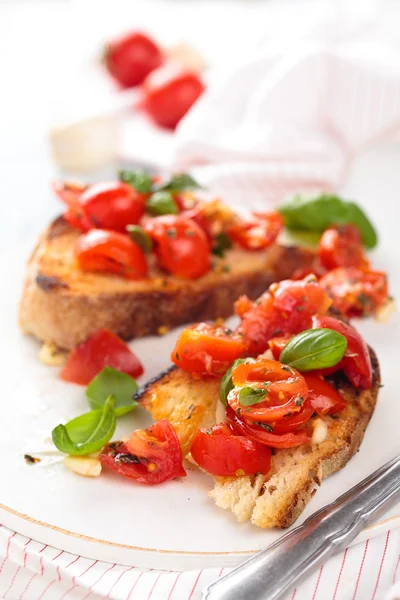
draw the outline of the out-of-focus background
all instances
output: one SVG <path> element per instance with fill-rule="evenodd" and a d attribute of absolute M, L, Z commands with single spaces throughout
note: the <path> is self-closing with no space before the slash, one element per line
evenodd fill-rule
<path fill-rule="evenodd" d="M 51 216 L 60 210 L 49 189 L 49 181 L 60 171 L 63 176 L 78 175 L 89 180 L 111 175 L 122 161 L 162 168 L 175 165 L 176 134 L 153 126 L 146 116 L 132 109 L 138 92 L 134 90 L 121 91 L 100 62 L 102 50 L 107 41 L 132 29 L 140 29 L 148 33 L 165 49 L 183 44 L 198 55 L 207 67 L 204 76 L 207 86 L 214 91 L 214 102 L 222 85 L 220 73 L 239 71 L 246 59 L 267 47 L 267 62 L 282 53 L 295 58 L 301 53 L 329 50 L 339 40 L 342 44 L 339 53 L 346 51 L 354 59 L 374 57 L 378 74 L 384 50 L 375 52 L 380 46 L 374 30 L 378 16 L 386 30 L 385 41 L 395 43 L 399 11 L 398 3 L 369 1 L 357 2 L 268 0 L 218 1 L 182 0 L 93 1 L 39 0 L 0 2 L 0 69 L 2 80 L 0 102 L 0 192 L 8 226 L 2 228 L 2 242 L 15 238 L 15 233 L 34 238 Z M 365 187 L 365 194 L 379 193 L 397 171 L 397 145 L 391 136 L 385 147 L 385 153 L 373 158 L 373 170 L 376 174 Z M 236 79 L 226 85 L 222 95 L 225 103 L 208 138 L 213 142 L 213 133 L 229 111 L 227 99 L 235 100 L 251 81 L 235 87 Z M 196 142 L 206 108 L 197 120 L 189 116 L 187 127 L 177 137 L 185 151 L 187 140 Z M 310 71 L 291 100 L 301 120 L 304 88 L 319 81 L 321 74 Z M 367 151 L 362 145 L 357 157 L 363 178 L 364 169 L 370 174 Z M 250 143 L 245 133 L 254 112 L 250 105 L 250 117 L 243 125 L 243 147 Z M 84 155 L 83 170 L 70 163 L 71 155 L 79 160 L 80 151 Z M 352 193 L 352 179 L 357 176 L 357 169 L 344 182 Z M 266 85 L 276 84 L 280 74 L 273 72 Z M 229 138 L 223 130 L 217 142 L 229 144 Z M 361 34 L 361 46 L 352 48 L 352 41 Z M 259 141 L 251 139 L 250 155 Z M 231 144 L 241 141 L 237 130 Z M 204 147 L 200 153 L 199 163 L 204 162 Z M 381 178 L 378 174 L 380 168 L 386 172 Z M 261 155 L 266 165 L 268 153 Z M 310 157 L 321 147 L 311 149 Z M 395 70 L 391 64 L 389 80 Z M 381 96 L 389 90 L 382 87 Z"/>

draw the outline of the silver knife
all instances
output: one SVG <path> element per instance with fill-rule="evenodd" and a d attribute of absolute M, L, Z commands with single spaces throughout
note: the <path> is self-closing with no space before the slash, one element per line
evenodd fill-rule
<path fill-rule="evenodd" d="M 389 462 L 327 506 L 312 515 L 301 525 L 286 534 L 266 549 L 245 562 L 225 576 L 207 586 L 202 595 L 203 600 L 236 600 L 248 598 L 252 600 L 278 600 L 294 586 L 299 580 L 304 578 L 326 561 L 334 554 L 344 548 L 369 524 L 392 505 L 398 497 L 400 489 L 400 455 Z"/>

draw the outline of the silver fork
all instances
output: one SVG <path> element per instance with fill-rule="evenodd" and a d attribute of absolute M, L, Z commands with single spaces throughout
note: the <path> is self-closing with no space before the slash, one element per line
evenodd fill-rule
<path fill-rule="evenodd" d="M 278 600 L 298 582 L 340 550 L 345 548 L 363 529 L 393 504 L 400 492 L 400 455 L 379 469 L 341 496 L 334 502 L 313 514 L 301 525 L 289 532 L 270 546 L 236 568 L 227 575 L 207 586 L 203 592 L 202 600 L 235 600 L 247 598 L 254 600 Z"/>

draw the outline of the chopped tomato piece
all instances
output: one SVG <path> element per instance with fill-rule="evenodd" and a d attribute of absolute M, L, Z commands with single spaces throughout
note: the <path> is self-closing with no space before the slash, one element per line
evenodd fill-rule
<path fill-rule="evenodd" d="M 201 323 L 185 329 L 181 334 L 171 355 L 171 359 L 176 365 L 189 372 L 206 375 L 220 375 L 227 371 L 233 361 L 242 356 L 246 350 L 246 346 L 243 337 L 225 327 L 207 323 Z"/>
<path fill-rule="evenodd" d="M 368 268 L 369 263 L 364 253 L 361 234 L 358 228 L 350 224 L 345 225 L 336 225 L 328 228 L 323 234 L 319 242 L 318 253 L 321 263 L 326 269 L 330 270 L 339 267 L 347 267 Z"/>
<path fill-rule="evenodd" d="M 129 88 L 141 84 L 147 75 L 162 64 L 163 55 L 161 50 L 155 42 L 148 36 L 140 32 L 131 32 L 110 42 L 106 47 L 104 55 L 106 65 L 108 70 L 117 82 L 125 88 Z"/>
<path fill-rule="evenodd" d="M 198 73 L 182 69 L 179 65 L 171 63 L 167 63 L 151 73 L 146 79 L 143 84 L 142 91 L 142 100 L 140 105 L 157 124 L 170 129 L 174 129 L 182 118 L 188 111 L 205 89 L 205 85 Z"/>
<path fill-rule="evenodd" d="M 137 358 L 122 339 L 112 332 L 106 329 L 103 329 L 90 334 L 87 339 L 76 346 L 71 352 L 61 372 L 61 377 L 63 380 L 83 385 L 87 385 L 104 367 L 109 366 L 134 377 L 140 376 L 143 372 L 143 367 Z"/>
<path fill-rule="evenodd" d="M 229 405 L 226 410 L 226 414 L 228 421 L 236 434 L 244 436 L 254 441 L 272 448 L 286 448 L 295 447 L 306 443 L 310 443 L 310 438 L 305 431 L 298 431 L 279 434 L 271 432 L 272 426 L 265 424 L 261 427 L 247 424 L 243 419 L 242 420 Z"/>
<path fill-rule="evenodd" d="M 230 476 L 251 475 L 257 473 L 269 473 L 271 454 L 270 449 L 244 436 L 233 433 L 227 424 L 219 424 L 210 429 L 200 429 L 194 438 L 191 448 L 191 455 L 198 465 L 209 473 L 215 476 Z"/>
<path fill-rule="evenodd" d="M 237 315 L 241 318 L 254 306 L 254 302 L 249 299 L 247 295 L 242 295 L 236 300 L 235 305 L 235 311 Z"/>
<path fill-rule="evenodd" d="M 270 213 L 254 213 L 251 219 L 232 225 L 227 231 L 228 235 L 232 240 L 245 249 L 257 251 L 266 248 L 272 244 L 276 239 L 283 227 L 283 218 L 277 211 Z"/>
<path fill-rule="evenodd" d="M 85 213 L 80 203 L 80 199 L 83 192 L 87 189 L 86 185 L 79 182 L 71 181 L 62 182 L 60 181 L 54 181 L 52 187 L 57 196 L 66 204 L 67 208 L 64 214 L 64 218 L 71 226 L 80 231 L 85 232 L 89 231 L 93 227 L 93 223 L 89 219 Z"/>
<path fill-rule="evenodd" d="M 309 373 L 304 374 L 304 375 L 309 391 L 308 400 L 313 408 L 319 415 L 330 414 L 334 414 L 344 409 L 346 405 L 344 400 L 335 388 L 317 374 Z"/>
<path fill-rule="evenodd" d="M 229 393 L 227 399 L 229 406 L 247 422 L 262 422 L 270 423 L 280 419 L 290 413 L 300 412 L 308 394 L 308 389 L 304 377 L 293 368 L 273 360 L 260 358 L 251 359 L 237 365 L 232 371 L 232 380 L 234 387 Z M 250 404 L 248 398 L 244 399 L 242 395 L 245 388 L 249 393 L 252 389 L 259 397 Z"/>
<path fill-rule="evenodd" d="M 187 279 L 197 279 L 209 271 L 211 264 L 210 246 L 206 234 L 200 226 L 192 220 L 180 216 L 166 215 L 149 219 L 145 225 L 145 229 L 155 243 L 155 252 L 160 266 L 174 275 Z"/>
<path fill-rule="evenodd" d="M 108 444 L 103 450 L 99 458 L 103 466 L 110 469 L 119 474 L 145 484 L 159 484 L 178 477 L 185 477 L 186 473 L 182 465 L 182 453 L 178 438 L 172 426 L 167 420 L 163 419 L 145 430 L 135 430 L 127 442 L 116 442 Z"/>
<path fill-rule="evenodd" d="M 238 329 L 244 336 L 249 345 L 249 354 L 257 355 L 265 351 L 268 347 L 268 343 L 271 338 L 288 334 L 295 334 L 311 327 L 311 318 L 315 313 L 325 314 L 332 302 L 327 294 L 314 278 L 309 277 L 301 281 L 286 280 L 275 284 L 256 301 L 251 309 L 243 315 L 241 324 Z"/>
<path fill-rule="evenodd" d="M 118 275 L 125 278 L 134 280 L 146 278 L 148 272 L 148 268 L 145 256 L 143 250 L 127 236 L 117 232 L 97 229 L 93 229 L 87 233 L 80 236 L 77 241 L 75 248 L 75 253 L 80 270 L 87 271 L 104 272 Z"/>
<path fill-rule="evenodd" d="M 341 361 L 336 365 L 337 369 L 342 369 L 354 387 L 360 387 L 364 389 L 370 389 L 372 385 L 372 368 L 370 355 L 367 344 L 359 333 L 351 326 L 333 317 L 317 315 L 313 317 L 313 328 L 327 328 L 332 329 L 340 333 L 346 337 L 348 343 L 345 355 Z"/>
<path fill-rule="evenodd" d="M 366 271 L 351 267 L 349 268 L 338 268 L 329 272 L 321 279 L 320 283 L 332 299 L 334 307 L 347 316 L 367 316 L 375 313 L 377 309 L 388 299 L 388 291 L 387 278 L 385 273 L 377 271 Z"/>
<path fill-rule="evenodd" d="M 139 193 L 131 186 L 126 183 L 116 181 L 112 182 L 97 183 L 89 186 L 82 194 L 79 202 L 81 209 L 94 227 L 101 229 L 115 230 L 124 233 L 126 232 L 126 226 L 130 224 L 138 224 L 144 213 L 146 195 Z"/>
<path fill-rule="evenodd" d="M 292 337 L 292 336 L 288 334 L 284 336 L 275 337 L 269 340 L 268 344 L 271 351 L 275 360 L 279 361 L 280 355 L 282 351 Z"/>
<path fill-rule="evenodd" d="M 295 413 L 292 415 L 284 417 L 273 424 L 272 429 L 274 434 L 278 434 L 287 433 L 299 430 L 302 426 L 303 427 L 314 414 L 315 410 L 312 405 L 308 396 L 300 412 Z"/>

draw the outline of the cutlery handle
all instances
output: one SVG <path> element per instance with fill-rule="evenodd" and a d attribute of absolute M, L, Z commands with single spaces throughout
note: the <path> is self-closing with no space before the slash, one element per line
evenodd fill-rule
<path fill-rule="evenodd" d="M 289 532 L 266 549 L 236 568 L 229 574 L 206 587 L 203 593 L 203 600 L 236 600 L 240 598 L 250 598 L 254 600 L 277 600 L 297 582 L 339 550 L 345 548 L 372 519 L 384 511 L 394 499 L 400 489 L 400 455 L 385 465 L 333 502 L 310 517 L 301 525 Z"/>

